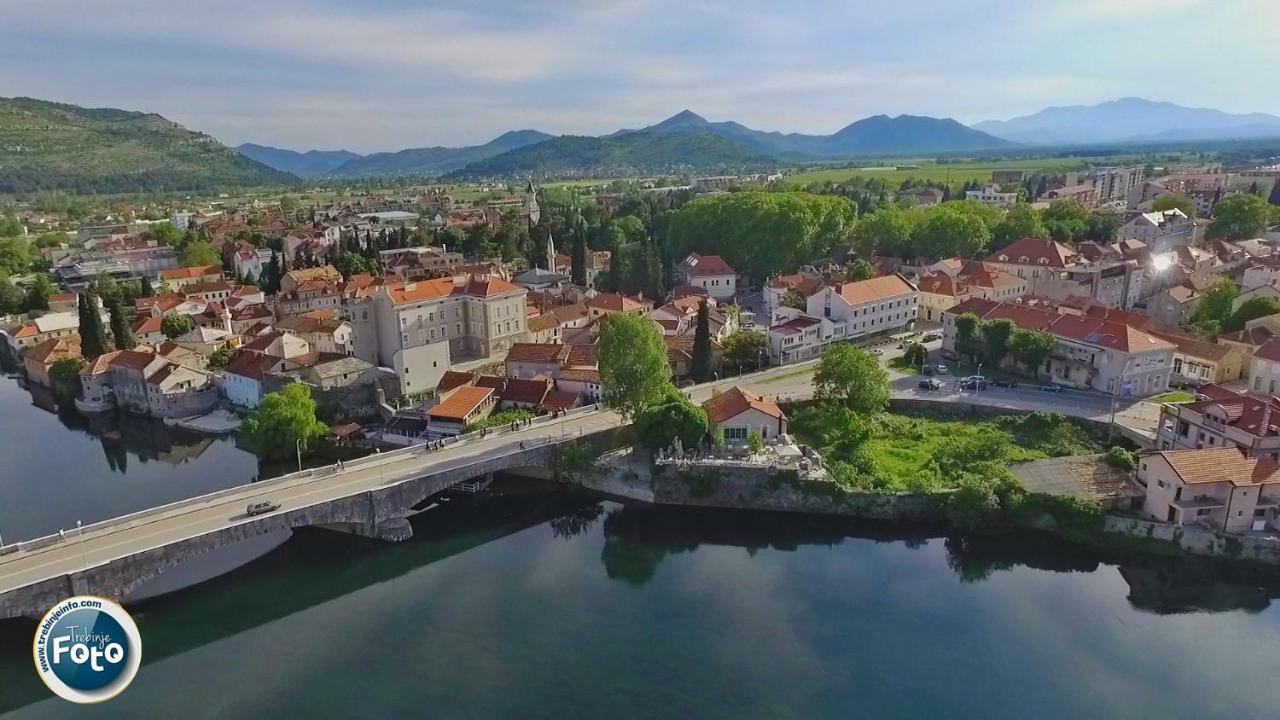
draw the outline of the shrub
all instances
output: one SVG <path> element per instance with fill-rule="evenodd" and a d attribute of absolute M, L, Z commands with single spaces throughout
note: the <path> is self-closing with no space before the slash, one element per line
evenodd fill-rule
<path fill-rule="evenodd" d="M 952 525 L 960 529 L 973 530 L 988 526 L 998 515 L 1000 508 L 1000 502 L 995 492 L 993 485 L 974 478 L 966 478 L 948 500 L 946 511 L 947 518 Z"/>
<path fill-rule="evenodd" d="M 1104 459 L 1107 464 L 1115 468 L 1130 472 L 1136 470 L 1137 464 L 1135 454 L 1118 446 L 1112 446 L 1105 454 Z"/>
<path fill-rule="evenodd" d="M 763 439 L 759 433 L 760 432 L 753 432 L 749 435 L 748 442 L 748 447 L 751 453 L 754 454 L 761 452 L 763 450 L 764 444 Z"/>

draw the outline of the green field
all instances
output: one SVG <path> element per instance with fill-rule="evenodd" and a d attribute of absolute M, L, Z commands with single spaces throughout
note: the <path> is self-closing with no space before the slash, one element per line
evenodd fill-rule
<path fill-rule="evenodd" d="M 895 184 L 910 178 L 958 184 L 971 180 L 982 182 L 990 181 L 992 170 L 1018 169 L 1056 173 L 1084 169 L 1086 162 L 1080 158 L 1037 158 L 1022 160 L 1007 160 L 987 162 L 940 164 L 931 162 L 913 161 L 887 162 L 882 165 L 867 165 L 859 167 L 813 170 L 786 176 L 786 181 L 802 185 L 824 182 L 844 182 L 854 177 L 881 178 Z"/>

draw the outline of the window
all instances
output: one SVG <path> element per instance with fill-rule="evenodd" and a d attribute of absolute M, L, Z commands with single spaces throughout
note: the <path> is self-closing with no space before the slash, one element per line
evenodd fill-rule
<path fill-rule="evenodd" d="M 724 436 L 726 440 L 746 440 L 749 434 L 747 427 L 729 427 L 724 429 Z"/>

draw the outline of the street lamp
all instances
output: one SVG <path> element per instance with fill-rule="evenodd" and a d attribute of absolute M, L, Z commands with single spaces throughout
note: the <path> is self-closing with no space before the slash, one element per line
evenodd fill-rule
<path fill-rule="evenodd" d="M 298 471 L 300 472 L 302 471 L 301 448 L 301 438 L 295 438 L 295 445 L 297 457 Z"/>
<path fill-rule="evenodd" d="M 80 542 L 79 543 L 83 564 L 86 571 L 88 570 L 87 554 L 85 550 L 84 543 L 82 521 L 77 520 L 76 524 Z"/>

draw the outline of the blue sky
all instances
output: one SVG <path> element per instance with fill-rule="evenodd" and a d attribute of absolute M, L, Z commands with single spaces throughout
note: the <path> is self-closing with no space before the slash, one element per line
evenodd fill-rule
<path fill-rule="evenodd" d="M 654 122 L 687 107 L 713 120 L 733 119 L 758 129 L 829 133 L 865 115 L 907 113 L 951 117 L 967 122 L 1026 114 L 1053 104 L 1091 103 L 1132 95 L 1236 112 L 1280 112 L 1276 49 L 1280 47 L 1280 0 L 782 0 L 526 0 L 441 3 L 398 0 L 347 2 L 309 0 L 0 0 L 0 96 L 24 95 L 81 104 L 153 111 L 232 144 L 249 141 L 298 149 L 343 147 L 362 152 L 483 142 L 506 130 L 531 127 L 554 133 L 598 134 Z"/>

